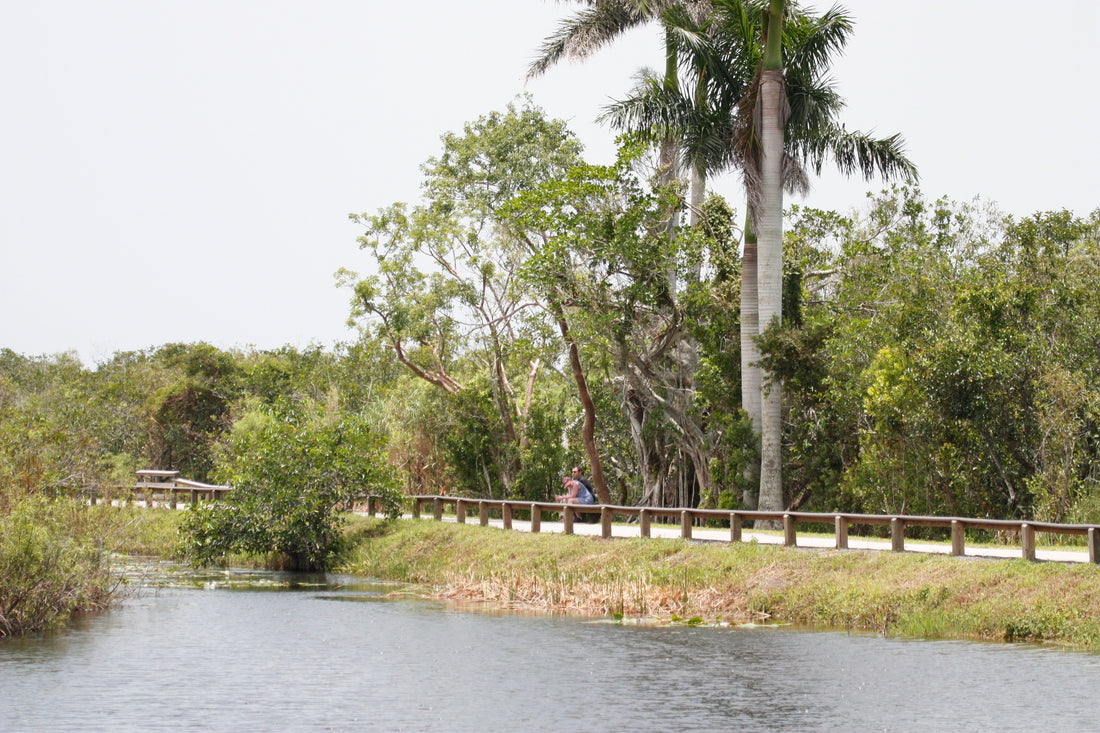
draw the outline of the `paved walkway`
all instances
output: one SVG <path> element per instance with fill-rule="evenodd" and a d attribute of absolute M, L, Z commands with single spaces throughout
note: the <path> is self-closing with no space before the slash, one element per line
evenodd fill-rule
<path fill-rule="evenodd" d="M 1023 555 L 1019 545 L 991 546 L 966 545 L 965 557 L 982 558 L 1019 559 Z M 1048 549 L 1036 547 L 1036 559 L 1042 561 L 1088 563 L 1088 551 L 1084 547 L 1080 550 Z M 730 534 L 728 529 L 692 527 L 692 541 L 729 542 Z M 891 540 L 871 539 L 849 536 L 849 550 L 866 550 L 891 551 Z M 906 540 L 905 551 L 950 555 L 950 544 Z M 743 530 L 742 541 L 781 545 L 783 541 L 782 533 Z M 798 535 L 797 547 L 835 549 L 834 537 Z M 680 525 L 666 525 L 653 522 L 651 526 L 651 537 L 681 538 Z M 640 537 L 638 524 L 612 524 L 612 537 Z M 575 535 L 601 536 L 601 524 L 575 522 L 573 527 Z M 564 533 L 563 522 L 542 520 L 539 531 L 550 533 Z M 530 521 L 512 519 L 513 531 L 530 532 Z M 504 528 L 502 519 L 489 519 L 489 526 Z M 455 523 L 455 516 L 444 515 L 443 521 Z M 468 517 L 466 523 L 477 525 L 478 521 L 476 515 L 472 520 Z M 430 516 L 419 521 L 434 521 Z"/>

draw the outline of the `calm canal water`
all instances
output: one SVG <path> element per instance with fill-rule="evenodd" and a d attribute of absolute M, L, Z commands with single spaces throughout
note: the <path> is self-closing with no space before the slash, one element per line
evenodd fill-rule
<path fill-rule="evenodd" d="M 574 619 L 464 611 L 421 600 L 382 598 L 396 587 L 341 576 L 309 577 L 259 573 L 207 576 L 145 587 L 120 607 L 56 635 L 0 642 L 0 731 L 255 731 L 596 731 L 853 730 L 862 731 L 1095 730 L 1100 712 L 1100 656 L 1013 645 L 910 641 L 783 629 L 726 629 L 625 626 Z"/>

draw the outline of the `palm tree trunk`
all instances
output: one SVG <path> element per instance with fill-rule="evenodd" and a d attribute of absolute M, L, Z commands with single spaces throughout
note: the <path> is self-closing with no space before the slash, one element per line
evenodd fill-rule
<path fill-rule="evenodd" d="M 695 164 L 692 169 L 692 175 L 690 191 L 689 220 L 689 226 L 693 227 L 698 224 L 701 210 L 705 201 L 706 195 L 706 175 L 701 164 Z M 699 268 L 697 267 L 695 271 L 696 276 L 698 276 Z"/>
<path fill-rule="evenodd" d="M 757 277 L 758 261 L 758 247 L 756 231 L 750 213 L 746 217 L 742 266 L 742 278 L 740 308 L 740 356 L 741 378 L 741 406 L 750 419 L 752 430 L 758 441 L 761 430 L 761 373 L 758 364 L 760 356 L 755 340 L 759 332 L 759 310 Z M 744 467 L 745 487 L 742 502 L 748 509 L 755 509 L 758 503 L 759 455 L 758 450 L 752 461 Z"/>
<path fill-rule="evenodd" d="M 781 52 L 783 0 L 771 0 L 765 56 L 761 77 L 762 213 L 759 230 L 758 270 L 759 328 L 761 332 L 774 323 L 780 323 L 782 314 L 782 161 L 784 145 L 784 107 L 785 95 Z M 761 468 L 759 506 L 761 510 L 778 511 L 783 509 L 781 454 L 781 386 L 769 373 L 762 373 L 761 418 Z"/>
<path fill-rule="evenodd" d="M 673 185 L 679 178 L 679 148 L 677 140 L 670 134 L 665 137 L 660 146 L 660 180 L 663 185 Z M 670 30 L 665 28 L 665 43 L 666 65 L 664 75 L 664 85 L 670 89 L 678 88 L 678 54 Z M 666 276 L 670 293 L 674 297 L 677 291 L 678 275 L 674 258 L 668 264 Z M 670 240 L 675 237 L 679 224 L 679 208 L 673 207 L 669 212 L 669 218 L 666 225 L 666 230 Z"/>

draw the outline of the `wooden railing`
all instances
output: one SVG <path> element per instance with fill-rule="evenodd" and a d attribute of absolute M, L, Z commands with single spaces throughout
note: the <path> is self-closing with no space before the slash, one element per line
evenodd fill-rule
<path fill-rule="evenodd" d="M 413 518 L 419 518 L 426 506 L 430 506 L 435 520 L 442 520 L 444 507 L 452 508 L 457 522 L 464 524 L 475 511 L 481 526 L 489 525 L 490 510 L 500 515 L 505 529 L 511 529 L 513 514 L 518 510 L 530 513 L 531 532 L 539 532 L 543 512 L 561 513 L 564 533 L 572 535 L 577 517 L 581 515 L 598 515 L 602 538 L 612 537 L 612 524 L 616 518 L 637 519 L 640 537 L 650 537 L 652 520 L 669 520 L 679 524 L 681 537 L 691 540 L 696 523 L 716 520 L 729 527 L 729 541 L 741 542 L 744 523 L 748 521 L 767 521 L 779 523 L 783 531 L 783 545 L 797 547 L 796 524 L 831 525 L 834 529 L 836 549 L 849 549 L 849 529 L 854 526 L 889 526 L 891 550 L 904 552 L 906 529 L 913 527 L 928 527 L 950 530 L 952 556 L 965 556 L 966 530 L 979 530 L 1014 533 L 1019 537 L 1022 559 L 1036 560 L 1036 534 L 1041 532 L 1054 535 L 1086 538 L 1089 563 L 1100 563 L 1100 526 L 1029 521 L 902 515 L 869 515 L 865 514 L 665 508 L 600 505 L 576 505 L 542 502 L 479 499 L 447 496 L 422 495 L 410 497 Z M 374 514 L 377 505 L 372 498 L 367 500 L 368 513 Z"/>
<path fill-rule="evenodd" d="M 149 508 L 158 500 L 173 509 L 177 508 L 177 504 L 180 496 L 186 497 L 189 504 L 196 505 L 200 500 L 215 501 L 226 496 L 232 487 L 208 484 L 180 478 L 175 471 L 139 471 L 136 484 L 124 486 L 86 487 L 80 490 L 82 495 L 93 505 L 103 501 L 117 501 L 126 505 L 136 500 L 144 502 Z"/>

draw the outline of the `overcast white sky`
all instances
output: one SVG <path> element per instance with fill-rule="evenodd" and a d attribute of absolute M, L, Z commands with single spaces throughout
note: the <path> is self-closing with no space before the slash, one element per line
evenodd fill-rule
<path fill-rule="evenodd" d="M 612 160 L 613 134 L 592 121 L 605 103 L 628 89 L 637 68 L 662 64 L 657 31 L 637 31 L 582 65 L 566 64 L 525 86 L 524 72 L 539 42 L 576 5 L 532 0 L 383 2 L 379 0 L 11 0 L 0 9 L 0 345 L 30 356 L 76 350 L 89 366 L 119 351 L 203 340 L 224 348 L 336 343 L 354 337 L 345 327 L 349 295 L 333 285 L 337 268 L 369 269 L 346 215 L 416 198 L 420 163 L 439 151 L 439 136 L 507 103 L 524 90 L 551 114 L 569 120 L 595 163 Z M 852 0 L 842 3 L 856 19 L 855 35 L 834 74 L 848 103 L 848 128 L 904 134 L 928 195 L 967 200 L 979 195 L 1017 216 L 1065 207 L 1083 216 L 1100 205 L 1100 3 L 1072 0 L 1047 7 L 1018 0 Z M 881 186 L 829 176 L 817 181 L 805 205 L 848 211 Z M 739 201 L 736 179 L 718 181 L 719 192 Z"/>

